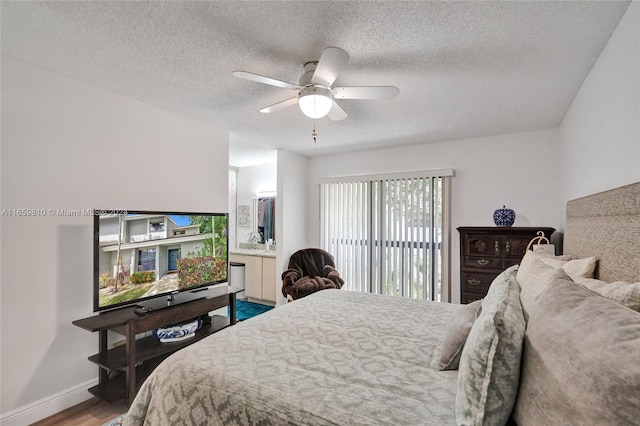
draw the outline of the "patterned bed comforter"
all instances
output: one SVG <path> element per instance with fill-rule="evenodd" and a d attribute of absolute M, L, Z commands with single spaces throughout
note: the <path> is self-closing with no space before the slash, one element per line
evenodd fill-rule
<path fill-rule="evenodd" d="M 436 369 L 444 327 L 459 305 L 349 292 L 344 290 L 323 290 L 223 330 L 177 352 L 165 360 L 144 383 L 128 412 L 124 425 L 319 425 L 439 425 L 456 424 L 454 411 L 457 371 L 440 372 Z"/>

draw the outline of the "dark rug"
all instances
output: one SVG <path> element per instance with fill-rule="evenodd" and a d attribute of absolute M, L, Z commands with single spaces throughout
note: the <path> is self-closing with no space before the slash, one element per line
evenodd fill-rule
<path fill-rule="evenodd" d="M 274 308 L 273 306 L 266 305 L 245 301 L 240 300 L 236 300 L 236 321 L 242 321 L 263 313 Z"/>

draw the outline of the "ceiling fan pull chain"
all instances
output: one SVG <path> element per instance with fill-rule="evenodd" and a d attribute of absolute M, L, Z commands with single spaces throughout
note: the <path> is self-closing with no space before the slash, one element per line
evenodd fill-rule
<path fill-rule="evenodd" d="M 317 140 L 317 133 L 315 127 L 315 118 L 314 121 L 314 127 L 312 133 L 312 137 L 314 142 L 314 146 L 316 144 Z"/>

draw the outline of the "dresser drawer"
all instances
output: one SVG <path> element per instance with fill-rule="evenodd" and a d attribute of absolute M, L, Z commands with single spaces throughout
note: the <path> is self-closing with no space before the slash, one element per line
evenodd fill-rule
<path fill-rule="evenodd" d="M 499 238 L 497 239 L 492 236 L 468 234 L 464 236 L 462 248 L 464 255 L 476 255 L 486 257 L 490 256 L 493 257 L 500 257 L 500 245 Z"/>
<path fill-rule="evenodd" d="M 503 261 L 502 270 L 506 269 L 513 265 L 520 264 L 521 260 L 521 258 L 505 258 Z"/>
<path fill-rule="evenodd" d="M 502 267 L 503 259 L 499 258 L 491 257 L 476 257 L 468 256 L 464 258 L 464 267 L 468 268 L 498 269 L 499 271 Z"/>
<path fill-rule="evenodd" d="M 467 304 L 481 299 L 486 296 L 484 294 L 468 292 L 466 292 L 461 294 L 461 303 L 463 304 Z"/>
<path fill-rule="evenodd" d="M 519 237 L 517 236 L 510 236 L 505 238 L 503 245 L 504 256 L 519 259 L 523 257 L 526 251 L 528 245 L 532 237 L 530 236 Z"/>
<path fill-rule="evenodd" d="M 462 292 L 472 292 L 486 294 L 487 291 L 497 274 L 493 273 L 488 273 L 462 272 L 461 281 L 461 288 Z"/>

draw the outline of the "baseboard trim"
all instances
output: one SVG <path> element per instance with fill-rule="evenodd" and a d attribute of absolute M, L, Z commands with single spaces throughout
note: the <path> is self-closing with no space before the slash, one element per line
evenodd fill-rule
<path fill-rule="evenodd" d="M 98 384 L 98 379 L 96 378 L 39 400 L 0 415 L 0 425 L 5 426 L 22 426 L 31 424 L 57 413 L 93 397 L 87 390 L 87 389 Z"/>

